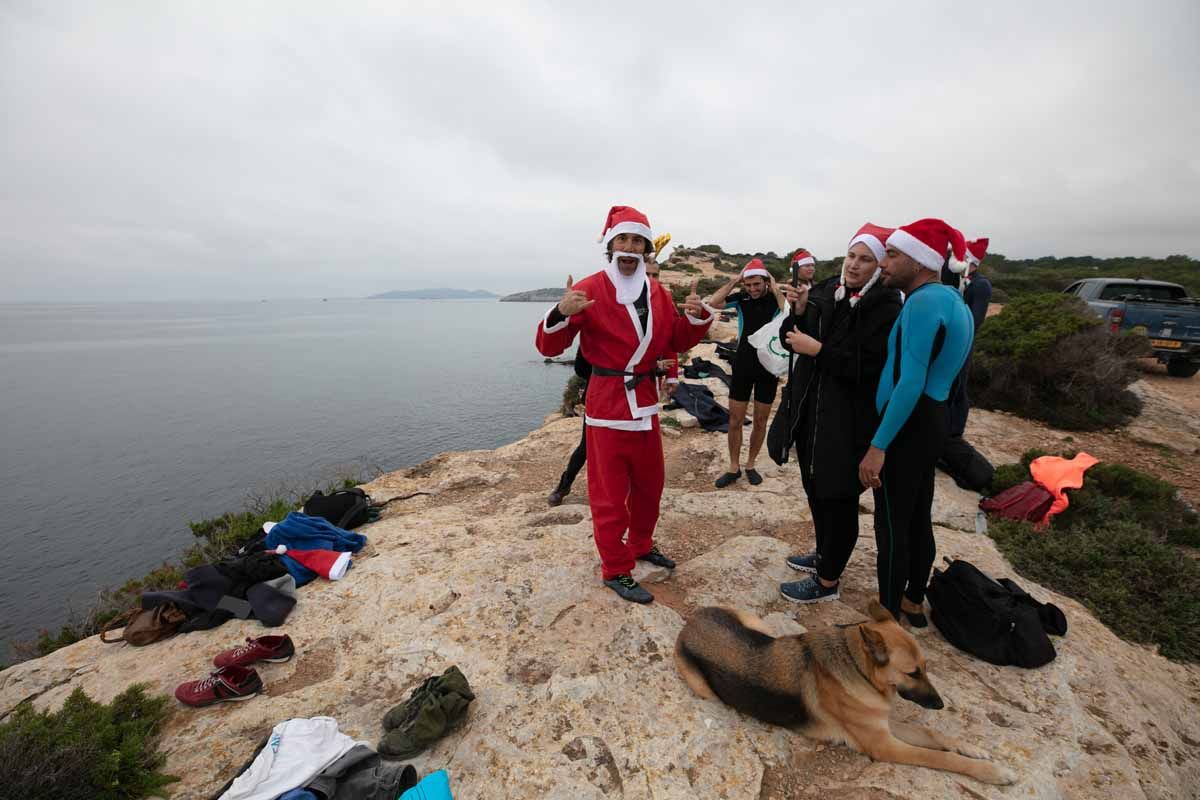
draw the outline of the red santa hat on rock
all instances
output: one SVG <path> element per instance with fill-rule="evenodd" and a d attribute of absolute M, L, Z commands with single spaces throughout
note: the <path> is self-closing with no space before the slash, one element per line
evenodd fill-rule
<path fill-rule="evenodd" d="M 602 233 L 599 241 L 606 246 L 619 234 L 627 233 L 640 235 L 646 239 L 648 243 L 653 243 L 654 237 L 648 219 L 645 215 L 633 207 L 625 206 L 613 206 L 608 213 Z"/>
<path fill-rule="evenodd" d="M 801 248 L 792 257 L 791 262 L 793 266 L 815 266 L 815 257 L 805 249 Z"/>
<path fill-rule="evenodd" d="M 316 573 L 320 576 L 332 581 L 340 580 L 344 577 L 351 564 L 351 554 L 347 552 L 341 552 L 326 550 L 305 550 L 289 548 L 284 545 L 278 545 L 275 552 L 281 555 L 285 555 Z"/>
<path fill-rule="evenodd" d="M 948 248 L 953 252 L 948 266 L 952 272 L 961 273 L 967 270 L 965 237 L 959 230 L 940 219 L 926 218 L 898 228 L 889 235 L 885 244 L 911 257 L 923 267 L 931 270 L 940 272 L 946 260 L 946 255 Z"/>
<path fill-rule="evenodd" d="M 752 258 L 745 266 L 742 271 L 741 276 L 743 280 L 750 277 L 759 276 L 769 280 L 770 276 L 769 272 L 765 267 L 762 261 L 758 258 Z"/>
<path fill-rule="evenodd" d="M 856 244 L 863 244 L 869 248 L 877 262 L 881 262 L 885 254 L 885 244 L 894 229 L 875 225 L 871 223 L 865 223 L 857 232 L 847 245 L 848 249 Z M 878 267 L 865 284 L 851 294 L 849 302 L 853 308 L 862 296 L 877 282 L 882 272 Z M 835 291 L 835 300 L 839 302 L 846 297 L 847 290 L 845 284 L 845 262 L 843 267 L 838 286 Z"/>
<path fill-rule="evenodd" d="M 986 255 L 989 242 L 988 237 L 983 237 L 967 243 L 966 246 L 966 259 L 970 265 L 977 266 L 982 262 Z"/>

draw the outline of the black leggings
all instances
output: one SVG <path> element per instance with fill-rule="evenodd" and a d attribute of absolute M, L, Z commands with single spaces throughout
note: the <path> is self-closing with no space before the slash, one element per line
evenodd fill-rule
<path fill-rule="evenodd" d="M 565 495 L 569 492 L 573 483 L 586 461 L 587 455 L 586 445 L 587 429 L 586 419 L 585 418 L 580 442 L 570 456 L 567 466 L 561 477 L 556 492 Z"/>
<path fill-rule="evenodd" d="M 816 540 L 816 550 L 819 555 L 817 573 L 820 578 L 830 582 L 838 581 L 852 554 L 858 539 L 858 498 L 821 499 L 809 496 L 809 503 L 813 518 Z"/>
<path fill-rule="evenodd" d="M 877 569 L 880 601 L 898 620 L 902 595 L 915 604 L 922 604 L 936 552 L 931 519 L 935 466 L 943 448 L 947 430 L 945 403 L 936 401 L 923 394 L 909 418 L 887 450 L 882 475 L 882 487 L 875 490 L 875 529 L 878 552 Z"/>

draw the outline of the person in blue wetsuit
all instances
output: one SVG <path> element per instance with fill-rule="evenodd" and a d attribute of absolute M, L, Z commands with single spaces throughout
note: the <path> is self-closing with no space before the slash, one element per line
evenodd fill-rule
<path fill-rule="evenodd" d="M 952 246 L 955 259 L 965 258 L 965 242 L 962 233 L 941 220 L 925 219 L 897 229 L 888 237 L 881 267 L 885 285 L 902 291 L 907 299 L 890 333 L 886 361 L 876 394 L 876 407 L 882 418 L 858 469 L 861 483 L 875 490 L 877 569 L 880 602 L 899 620 L 901 611 L 915 628 L 926 626 L 922 603 L 936 551 L 931 520 L 935 466 L 947 437 L 946 402 L 952 385 L 973 345 L 973 317 L 957 291 L 941 283 L 939 277 L 947 247 Z"/>

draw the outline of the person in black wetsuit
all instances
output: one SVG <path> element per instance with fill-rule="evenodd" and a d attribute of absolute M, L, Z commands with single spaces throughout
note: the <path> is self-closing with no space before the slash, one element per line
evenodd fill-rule
<path fill-rule="evenodd" d="M 760 260 L 756 258 L 748 262 L 740 275 L 731 279 L 713 295 L 708 304 L 710 309 L 719 310 L 730 307 L 738 311 L 739 332 L 737 353 L 732 365 L 732 383 L 730 388 L 728 445 L 730 458 L 729 469 L 715 481 L 717 488 L 724 488 L 742 476 L 740 457 L 742 442 L 742 429 L 751 395 L 754 400 L 753 424 L 746 465 L 747 480 L 755 486 L 763 481 L 755 468 L 756 460 L 766 436 L 768 420 L 778 387 L 778 379 L 760 363 L 756 349 L 748 342 L 748 338 L 782 312 L 784 307 L 782 292 Z M 729 294 L 739 281 L 745 286 L 745 291 Z"/>
<path fill-rule="evenodd" d="M 840 279 L 833 278 L 812 288 L 784 286 L 793 311 L 781 328 L 783 346 L 798 355 L 778 413 L 789 421 L 788 444 L 795 443 L 803 484 L 814 523 L 816 550 L 787 558 L 788 566 L 812 576 L 800 581 L 783 583 L 779 589 L 786 599 L 804 604 L 839 599 L 839 581 L 859 536 L 858 500 L 865 488 L 859 480 L 858 466 L 880 421 L 874 398 L 887 354 L 888 334 L 903 305 L 898 290 L 882 285 L 879 266 L 890 229 L 867 223 L 850 240 Z"/>
<path fill-rule="evenodd" d="M 986 254 L 989 241 L 986 237 L 967 243 L 966 259 L 969 266 L 967 272 L 962 275 L 957 286 L 973 317 L 974 332 L 976 336 L 986 317 L 992 294 L 992 285 L 989 279 L 978 273 L 978 268 Z M 955 384 L 948 402 L 949 433 L 951 437 L 962 437 L 965 431 L 970 405 L 967 387 L 971 364 L 970 354 Z"/>
<path fill-rule="evenodd" d="M 897 229 L 885 241 L 886 253 L 881 265 L 884 285 L 904 291 L 907 299 L 888 337 L 888 354 L 876 395 L 876 408 L 882 419 L 858 468 L 861 484 L 874 489 L 879 601 L 899 621 L 902 613 L 914 627 L 925 627 L 923 601 L 936 550 L 931 518 L 935 466 L 947 436 L 946 399 L 973 343 L 973 326 L 970 313 L 958 293 L 937 280 L 948 246 L 952 244 L 957 261 L 965 258 L 965 241 L 960 231 L 939 219 L 923 219 Z"/>

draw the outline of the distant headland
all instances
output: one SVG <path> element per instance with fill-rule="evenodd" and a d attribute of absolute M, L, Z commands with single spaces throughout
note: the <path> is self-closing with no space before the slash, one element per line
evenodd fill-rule
<path fill-rule="evenodd" d="M 551 302 L 556 302 L 562 299 L 564 290 L 561 286 L 556 288 L 546 288 L 514 293 L 500 298 L 500 302 L 536 302 L 540 303 Z"/>
<path fill-rule="evenodd" d="M 370 296 L 366 299 L 410 299 L 429 300 L 452 299 L 496 299 L 499 295 L 483 290 L 468 290 L 452 288 L 436 288 L 434 289 L 396 290 Z"/>

